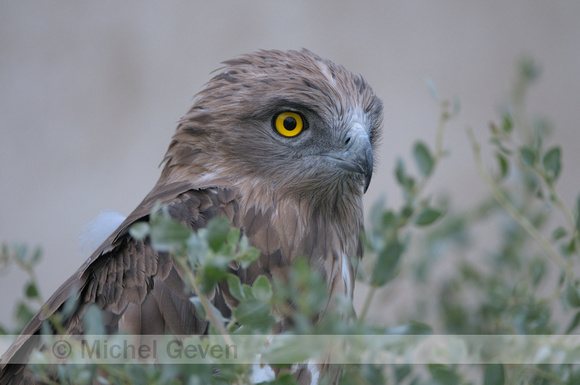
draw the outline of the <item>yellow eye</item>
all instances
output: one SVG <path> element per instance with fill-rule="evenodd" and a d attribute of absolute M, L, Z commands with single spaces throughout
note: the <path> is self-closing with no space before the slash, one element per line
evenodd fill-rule
<path fill-rule="evenodd" d="M 292 112 L 284 112 L 277 115 L 274 120 L 274 127 L 278 133 L 286 137 L 293 137 L 299 134 L 304 128 L 304 123 L 302 118 L 299 114 Z"/>

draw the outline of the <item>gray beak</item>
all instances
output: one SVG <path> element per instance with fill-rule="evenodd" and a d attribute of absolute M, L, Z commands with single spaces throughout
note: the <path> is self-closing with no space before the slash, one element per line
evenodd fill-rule
<path fill-rule="evenodd" d="M 364 175 L 364 192 L 366 193 L 372 177 L 373 167 L 373 154 L 369 136 L 362 126 L 357 123 L 352 127 L 344 141 L 344 150 L 336 152 L 322 154 L 324 157 L 336 163 L 341 168 L 348 171 Z"/>

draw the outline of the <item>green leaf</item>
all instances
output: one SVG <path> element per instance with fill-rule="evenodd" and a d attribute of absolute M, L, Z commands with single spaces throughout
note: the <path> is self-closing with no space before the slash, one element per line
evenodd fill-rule
<path fill-rule="evenodd" d="M 502 124 L 502 130 L 506 133 L 508 134 L 512 132 L 513 128 L 513 120 L 511 116 L 512 115 L 506 114 L 503 115 Z"/>
<path fill-rule="evenodd" d="M 34 252 L 31 259 L 31 263 L 32 265 L 36 265 L 41 260 L 42 256 L 42 251 L 40 247 L 37 247 L 34 251 Z"/>
<path fill-rule="evenodd" d="M 27 298 L 32 298 L 30 299 L 37 298 L 39 293 L 36 286 L 34 282 L 29 282 L 26 287 L 25 290 L 25 294 Z"/>
<path fill-rule="evenodd" d="M 389 243 L 379 254 L 371 278 L 371 284 L 374 286 L 382 286 L 392 279 L 396 274 L 399 261 L 404 250 L 404 246 L 398 241 L 394 241 Z"/>
<path fill-rule="evenodd" d="M 532 149 L 528 147 L 523 146 L 519 148 L 520 152 L 520 156 L 524 164 L 528 165 L 529 166 L 533 166 L 536 162 L 536 154 Z"/>
<path fill-rule="evenodd" d="M 230 228 L 226 240 L 229 245 L 236 245 L 241 241 L 240 234 L 240 230 L 236 228 Z M 228 226 L 229 228 L 229 224 L 228 222 Z"/>
<path fill-rule="evenodd" d="M 505 377 L 504 368 L 502 364 L 490 364 L 485 366 L 483 385 L 503 385 L 505 382 Z"/>
<path fill-rule="evenodd" d="M 23 301 L 19 301 L 17 305 L 16 304 L 16 309 L 14 315 L 14 316 L 18 323 L 22 325 L 22 327 L 28 323 L 34 316 L 36 312 L 36 311 L 30 308 L 30 306 Z"/>
<path fill-rule="evenodd" d="M 407 364 L 402 364 L 404 365 L 398 365 L 394 366 L 394 372 L 396 384 L 401 382 L 412 372 L 412 368 L 411 365 Z"/>
<path fill-rule="evenodd" d="M 417 216 L 415 220 L 415 224 L 418 226 L 427 226 L 433 223 L 442 216 L 442 212 L 440 211 L 429 207 L 425 207 Z"/>
<path fill-rule="evenodd" d="M 215 252 L 219 251 L 221 247 L 225 244 L 230 230 L 230 223 L 226 218 L 220 217 L 211 220 L 208 225 L 208 231 L 207 240 L 209 245 L 211 249 Z"/>
<path fill-rule="evenodd" d="M 242 291 L 244 298 L 253 298 L 253 294 L 252 287 L 246 284 L 242 284 Z"/>
<path fill-rule="evenodd" d="M 150 383 L 148 380 L 147 367 L 144 365 L 128 365 L 127 370 L 127 374 L 129 377 L 132 385 L 145 385 Z M 64 381 L 60 383 L 65 383 Z"/>
<path fill-rule="evenodd" d="M 290 363 L 295 362 L 302 362 L 307 360 L 313 355 L 318 356 L 321 350 L 316 344 L 308 343 L 311 341 L 301 341 L 289 339 L 269 346 L 265 353 L 260 358 L 265 362 L 269 362 L 269 361 Z M 259 383 L 263 385 L 278 385 L 278 381 L 272 381 L 274 382 L 263 383 Z M 294 385 L 298 385 L 295 381 Z"/>
<path fill-rule="evenodd" d="M 405 186 L 407 181 L 407 176 L 404 163 L 402 159 L 398 158 L 396 163 L 395 172 L 396 179 L 401 186 Z"/>
<path fill-rule="evenodd" d="M 232 296 L 238 300 L 241 301 L 246 298 L 242 288 L 241 282 L 238 276 L 232 274 L 228 274 L 226 278 L 227 280 L 229 291 Z"/>
<path fill-rule="evenodd" d="M 213 256 L 210 252 L 209 247 L 206 240 L 207 229 L 203 228 L 204 229 L 199 229 L 197 233 L 192 233 L 186 242 L 187 250 L 187 258 L 188 262 L 192 267 L 197 268 L 197 266 L 206 263 L 207 260 Z"/>
<path fill-rule="evenodd" d="M 542 160 L 543 165 L 547 175 L 548 183 L 556 180 L 560 174 L 561 168 L 561 151 L 560 147 L 556 146 L 547 151 L 544 156 Z"/>
<path fill-rule="evenodd" d="M 428 147 L 424 143 L 419 141 L 419 142 L 415 143 L 413 150 L 413 154 L 418 167 L 420 171 L 423 176 L 428 176 L 432 173 L 434 165 L 434 160 Z"/>
<path fill-rule="evenodd" d="M 501 153 L 500 152 L 496 152 L 496 157 L 498 161 L 500 172 L 500 179 L 503 179 L 508 175 L 509 171 L 509 163 L 505 156 Z"/>
<path fill-rule="evenodd" d="M 565 237 L 568 233 L 566 229 L 563 227 L 561 226 L 557 228 L 552 232 L 552 240 L 555 241 L 559 240 Z"/>
<path fill-rule="evenodd" d="M 425 85 L 426 85 L 430 95 L 435 101 L 439 101 L 440 100 L 439 93 L 435 84 L 433 80 L 429 77 L 425 77 L 424 79 Z"/>
<path fill-rule="evenodd" d="M 412 216 L 414 212 L 414 208 L 412 206 L 406 205 L 401 209 L 400 217 L 405 220 L 407 220 Z"/>
<path fill-rule="evenodd" d="M 395 172 L 396 179 L 403 189 L 404 194 L 407 200 L 410 195 L 412 191 L 415 184 L 415 179 L 407 174 L 405 169 L 404 162 L 399 158 L 397 161 Z"/>
<path fill-rule="evenodd" d="M 101 335 L 105 334 L 105 329 L 103 317 L 101 310 L 96 304 L 93 303 L 88 305 L 83 315 L 83 320 L 84 330 L 86 334 L 91 335 Z"/>
<path fill-rule="evenodd" d="M 76 287 L 72 287 L 70 290 L 69 295 L 67 299 L 64 304 L 62 312 L 63 317 L 66 318 L 70 317 L 76 310 L 78 306 L 79 300 L 79 296 Z"/>
<path fill-rule="evenodd" d="M 271 299 L 272 295 L 272 288 L 270 282 L 266 276 L 260 275 L 256 280 L 252 286 L 252 292 L 255 298 L 263 302 L 267 302 Z"/>
<path fill-rule="evenodd" d="M 577 231 L 580 232 L 580 194 L 577 198 L 576 208 L 575 212 L 576 218 L 575 226 Z"/>
<path fill-rule="evenodd" d="M 394 227 L 397 222 L 397 217 L 394 212 L 390 210 L 387 210 L 383 212 L 381 223 L 381 230 L 392 229 L 390 228 Z"/>
<path fill-rule="evenodd" d="M 459 375 L 451 368 L 447 366 L 439 364 L 429 364 L 428 369 L 436 385 L 457 385 L 461 383 Z"/>
<path fill-rule="evenodd" d="M 204 261 L 203 265 L 201 267 L 199 275 L 201 279 L 200 284 L 200 288 L 201 292 L 205 294 L 209 294 L 214 288 L 217 283 L 227 277 L 228 263 L 228 259 L 220 256 L 215 256 L 214 258 L 210 258 Z"/>
<path fill-rule="evenodd" d="M 576 251 L 576 240 L 573 236 L 566 244 L 562 245 L 560 249 L 561 249 L 561 252 L 565 255 L 571 255 L 575 253 Z"/>
<path fill-rule="evenodd" d="M 576 313 L 574 317 L 571 321 L 565 332 L 565 334 L 569 334 L 576 329 L 576 328 L 580 322 L 580 311 Z"/>
<path fill-rule="evenodd" d="M 575 308 L 580 307 L 580 294 L 576 283 L 575 282 L 573 283 L 568 280 L 563 294 L 563 298 L 566 304 L 568 304 L 570 307 Z"/>
<path fill-rule="evenodd" d="M 187 240 L 192 233 L 192 230 L 188 227 L 174 220 L 166 212 L 160 215 L 156 215 L 152 218 L 150 223 L 151 225 L 150 236 L 152 245 L 156 250 L 164 252 L 178 250 L 184 247 Z"/>
<path fill-rule="evenodd" d="M 269 329 L 274 322 L 274 319 L 270 313 L 271 307 L 269 303 L 261 301 L 252 297 L 241 302 L 237 307 L 232 310 L 232 314 L 237 321 L 241 324 L 264 331 Z"/>
<path fill-rule="evenodd" d="M 542 280 L 545 275 L 546 271 L 545 261 L 540 258 L 534 258 L 530 264 L 530 276 L 532 280 L 532 283 L 536 288 Z"/>
<path fill-rule="evenodd" d="M 523 80 L 530 82 L 536 79 L 540 74 L 540 68 L 530 57 L 524 57 L 519 60 L 518 66 L 519 64 L 519 73 Z"/>
<path fill-rule="evenodd" d="M 131 226 L 129 230 L 129 234 L 135 239 L 139 241 L 143 240 L 144 239 L 149 235 L 150 231 L 150 225 L 146 222 L 137 222 Z"/>
<path fill-rule="evenodd" d="M 370 213 L 370 221 L 373 229 L 378 229 L 382 228 L 381 224 L 386 200 L 385 196 L 381 195 L 374 203 L 371 208 Z"/>
<path fill-rule="evenodd" d="M 245 236 L 241 238 L 239 246 L 242 253 L 237 255 L 235 261 L 241 264 L 241 269 L 245 269 L 253 263 L 258 260 L 260 254 L 260 250 L 254 247 L 250 247 L 248 239 Z"/>

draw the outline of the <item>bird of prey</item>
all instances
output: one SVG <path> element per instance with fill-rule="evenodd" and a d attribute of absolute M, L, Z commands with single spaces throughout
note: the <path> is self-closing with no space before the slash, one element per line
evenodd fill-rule
<path fill-rule="evenodd" d="M 6 364 L 16 351 L 27 348 L 26 335 L 39 334 L 43 319 L 61 310 L 72 290 L 78 297 L 77 305 L 63 322 L 66 333 L 83 334 L 82 316 L 88 305 L 95 302 L 103 312 L 108 333 L 120 330 L 136 334 L 205 334 L 209 323 L 197 313 L 189 299 L 190 295 L 170 254 L 153 250 L 148 239 L 136 240 L 127 232 L 133 224 L 147 220 L 155 203 L 161 201 L 173 218 L 195 230 L 205 227 L 212 218 L 223 216 L 242 232 L 260 253 L 258 260 L 247 268 L 234 271 L 242 283 L 251 284 L 260 275 L 284 278 L 294 258 L 305 256 L 311 267 L 322 275 L 332 295 L 338 293 L 352 298 L 354 286 L 354 270 L 350 258 L 362 257 L 363 247 L 360 237 L 363 227 L 362 197 L 369 185 L 373 171 L 373 159 L 382 125 L 382 103 L 362 76 L 354 74 L 343 67 L 304 49 L 298 51 L 262 50 L 229 60 L 195 97 L 193 106 L 180 121 L 167 150 L 158 182 L 139 205 L 74 274 L 47 301 L 44 312 L 39 312 L 24 329 L 21 336 L 4 356 L 0 384 L 17 383 L 28 373 L 22 366 Z M 219 285 L 211 298 L 213 305 L 227 315 L 236 302 L 224 285 Z M 300 383 L 309 383 L 321 374 L 303 370 L 295 375 Z"/>

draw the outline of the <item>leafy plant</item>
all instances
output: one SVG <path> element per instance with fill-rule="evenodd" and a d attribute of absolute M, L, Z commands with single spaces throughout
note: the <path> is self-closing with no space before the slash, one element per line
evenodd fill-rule
<path fill-rule="evenodd" d="M 439 100 L 441 110 L 432 145 L 420 140 L 411 148 L 416 174 L 411 173 L 403 160 L 399 160 L 393 173 L 404 199 L 401 208 L 386 207 L 383 200 L 372 208 L 366 238 L 366 255 L 358 270 L 358 280 L 370 286 L 358 318 L 352 318 L 352 304 L 348 298 L 337 297 L 331 309 L 336 313 L 317 319 L 316 315 L 327 310 L 328 294 L 324 280 L 310 269 L 306 261 L 297 259 L 286 282 L 270 281 L 262 275 L 249 287 L 227 271 L 231 262 L 248 267 L 259 255 L 237 229 L 231 229 L 225 219 L 212 220 L 207 228 L 194 232 L 171 219 L 164 208 L 155 206 L 148 223 L 135 224 L 129 232 L 137 239 L 148 237 L 157 250 L 171 252 L 186 275 L 187 284 L 197 295 L 191 299 L 197 310 L 211 323 L 210 334 L 228 343 L 238 336 L 267 334 L 276 324 L 276 317 L 285 317 L 293 327 L 289 332 L 305 335 L 382 335 L 398 337 L 433 334 L 462 335 L 550 335 L 576 333 L 580 322 L 580 281 L 577 274 L 580 254 L 580 196 L 571 210 L 556 189 L 564 167 L 562 148 L 555 144 L 548 144 L 551 128 L 544 119 L 530 121 L 525 113 L 525 96 L 540 72 L 533 60 L 525 59 L 520 62 L 510 105 L 489 128 L 488 145 L 482 146 L 471 128 L 467 129 L 478 173 L 490 193 L 472 207 L 457 209 L 450 198 L 438 193 L 436 199 L 425 195 L 425 188 L 441 167 L 447 167 L 443 142 L 445 126 L 458 112 L 458 104 Z M 387 365 L 371 363 L 344 365 L 341 382 L 347 384 L 575 384 L 580 382 L 580 367 L 569 363 L 535 364 L 496 362 L 479 365 L 431 362 L 426 365 L 408 363 Z M 249 364 L 216 364 L 212 365 L 120 365 L 94 364 L 58 366 L 56 373 L 59 383 L 86 384 L 96 379 L 102 383 L 219 384 L 250 383 L 254 367 Z M 28 273 L 29 280 L 24 286 L 24 300 L 19 303 L 15 317 L 18 324 L 16 331 L 3 326 L 1 333 L 17 332 L 43 302 L 37 287 L 34 267 L 40 258 L 40 252 L 17 245 L 2 248 L 3 267 L 16 263 Z M 414 293 L 409 298 L 412 310 L 389 309 L 405 320 L 404 325 L 394 327 L 372 324 L 369 313 L 383 287 L 395 287 L 402 281 L 413 281 Z M 228 318 L 220 313 L 206 297 L 217 285 L 225 282 L 239 304 Z M 288 344 L 283 352 L 294 362 L 307 361 L 315 351 Z M 87 330 L 100 330 L 98 309 L 94 308 L 86 319 Z M 287 374 L 267 384 L 291 384 L 295 381 Z M 45 368 L 38 364 L 32 369 L 49 381 Z M 463 354 L 459 347 L 456 352 L 444 351 L 442 355 Z M 393 351 L 404 346 L 392 344 Z"/>

